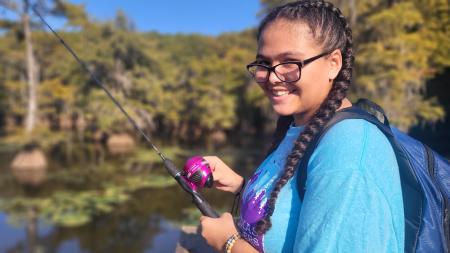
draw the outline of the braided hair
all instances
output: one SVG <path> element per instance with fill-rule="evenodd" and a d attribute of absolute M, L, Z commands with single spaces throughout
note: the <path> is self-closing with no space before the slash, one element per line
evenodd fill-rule
<path fill-rule="evenodd" d="M 278 20 L 285 20 L 292 23 L 299 22 L 307 25 L 318 45 L 322 45 L 324 52 L 330 52 L 336 49 L 340 50 L 343 57 L 343 62 L 341 70 L 334 80 L 328 95 L 314 115 L 305 126 L 304 131 L 300 134 L 287 158 L 283 173 L 277 181 L 271 194 L 267 202 L 266 216 L 257 223 L 256 230 L 259 234 L 263 234 L 271 228 L 271 217 L 274 211 L 275 203 L 280 192 L 283 187 L 294 174 L 308 146 L 311 142 L 322 129 L 325 124 L 330 120 L 342 103 L 350 86 L 352 77 L 352 68 L 354 59 L 352 47 L 352 34 L 351 29 L 346 19 L 338 8 L 334 7 L 331 3 L 318 0 L 304 0 L 286 4 L 272 10 L 262 21 L 259 27 L 257 38 L 259 42 L 262 33 L 268 25 Z M 280 116 L 274 136 L 274 141 L 271 148 L 274 149 L 284 136 L 287 130 L 289 125 L 293 120 L 293 116 Z"/>

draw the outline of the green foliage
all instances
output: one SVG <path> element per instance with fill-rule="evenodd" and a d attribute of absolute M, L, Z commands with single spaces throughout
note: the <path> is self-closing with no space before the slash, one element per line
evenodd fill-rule
<path fill-rule="evenodd" d="M 169 140 L 195 142 L 206 141 L 214 131 L 245 135 L 264 132 L 264 125 L 274 119 L 270 105 L 257 85 L 250 81 L 244 66 L 253 60 L 256 51 L 255 28 L 238 33 L 227 33 L 214 37 L 191 34 L 166 35 L 155 33 L 140 33 L 133 30 L 133 22 L 120 10 L 116 15 L 115 19 L 109 22 L 94 22 L 86 14 L 83 6 L 61 1 L 48 1 L 47 6 L 53 6 L 54 14 L 66 17 L 66 29 L 58 32 L 95 75 L 111 92 L 144 130 L 154 136 Z M 352 16 L 356 56 L 355 83 L 351 97 L 368 97 L 383 105 L 395 124 L 405 129 L 422 122 L 434 122 L 443 118 L 445 113 L 437 99 L 425 97 L 427 81 L 444 73 L 450 64 L 449 4 L 446 0 L 430 1 L 422 0 L 389 2 L 372 0 L 368 1 L 334 1 L 347 15 Z M 58 120 L 70 118 L 74 113 L 84 120 L 88 129 L 80 128 L 79 132 L 87 137 L 92 136 L 95 131 L 108 133 L 128 131 L 134 131 L 124 117 L 92 79 L 76 62 L 63 46 L 49 33 L 42 30 L 34 30 L 33 35 L 35 55 L 40 67 L 39 110 L 38 129 L 58 125 Z M 2 118 L 15 119 L 15 128 L 6 134 L 20 134 L 27 106 L 24 49 L 23 41 L 18 33 L 7 23 L 18 20 L 5 20 L 4 27 L 9 30 L 0 36 L 0 64 L 2 72 L 0 85 L 7 96 L 3 96 L 2 105 L 5 109 Z M 261 0 L 261 13 L 265 13 L 271 8 L 287 1 Z M 50 129 L 67 135 L 65 129 Z"/>
<path fill-rule="evenodd" d="M 423 13 L 413 2 L 400 2 L 374 13 L 370 13 L 366 19 L 363 34 L 371 34 L 365 38 L 357 37 L 360 42 L 357 58 L 357 84 L 356 91 L 359 96 L 367 96 L 384 106 L 393 123 L 401 128 L 406 130 L 410 127 L 417 124 L 420 120 L 427 122 L 434 122 L 444 117 L 444 109 L 433 99 L 425 99 L 425 88 L 426 80 L 432 76 L 430 71 L 432 56 L 439 43 L 433 39 L 427 37 L 428 33 Z"/>
<path fill-rule="evenodd" d="M 152 174 L 147 177 L 140 175 L 127 175 L 119 182 L 109 181 L 101 181 L 100 186 L 96 185 L 96 189 L 76 191 L 74 190 L 56 190 L 47 196 L 29 197 L 18 197 L 7 199 L 0 199 L 0 209 L 5 211 L 9 214 L 13 223 L 17 223 L 28 217 L 29 210 L 35 210 L 37 215 L 45 221 L 60 226 L 79 226 L 91 221 L 94 217 L 111 212 L 119 205 L 125 203 L 134 191 L 145 188 L 154 188 L 167 187 L 176 183 L 171 177 Z M 49 179 L 62 184 L 61 174 Z M 71 174 L 72 182 L 66 180 L 66 184 L 74 184 L 78 176 Z M 117 169 L 111 172 L 118 173 Z M 86 184 L 86 182 L 78 182 L 82 184 Z M 67 172 L 62 173 L 67 175 Z"/>
<path fill-rule="evenodd" d="M 78 26 L 79 30 L 68 32 L 60 32 L 62 36 L 99 79 L 112 93 L 143 129 L 159 136 L 167 136 L 173 139 L 186 140 L 207 138 L 210 132 L 232 129 L 237 124 L 240 101 L 246 101 L 244 94 L 237 92 L 248 85 L 248 78 L 244 66 L 253 58 L 254 52 L 253 33 L 248 31 L 241 34 L 227 34 L 217 38 L 198 35 L 180 35 L 170 36 L 153 33 L 143 34 L 133 32 L 132 23 L 122 12 L 118 12 L 115 23 L 97 23 L 89 22 L 82 7 L 63 3 L 56 5 L 56 14 L 68 17 L 68 26 Z M 103 132 L 120 132 L 131 128 L 127 121 L 104 93 L 89 76 L 76 63 L 61 45 L 48 33 L 37 31 L 34 35 L 36 57 L 41 67 L 41 83 L 39 91 L 40 125 L 58 125 L 56 121 L 63 117 L 68 118 L 75 111 L 90 125 Z M 8 106 L 14 109 L 9 112 L 10 117 L 24 117 L 27 98 L 23 91 L 25 84 L 16 66 L 23 64 L 23 48 L 15 46 L 14 38 L 7 35 L 0 38 L 0 43 L 5 43 L 9 49 L 1 59 L 5 61 L 4 67 L 7 71 L 7 92 L 11 94 Z"/>
<path fill-rule="evenodd" d="M 67 25 L 72 26 L 76 26 L 83 27 L 87 25 L 88 23 L 88 17 L 86 13 L 84 5 L 82 5 L 72 4 L 67 1 L 63 0 L 65 1 L 57 0 L 59 1 L 54 1 L 54 5 L 53 14 L 59 15 L 67 18 Z"/>

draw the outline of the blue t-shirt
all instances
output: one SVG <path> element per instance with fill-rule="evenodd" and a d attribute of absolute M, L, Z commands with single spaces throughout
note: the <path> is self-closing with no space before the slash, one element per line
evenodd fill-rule
<path fill-rule="evenodd" d="M 402 194 L 398 167 L 394 152 L 388 140 L 378 128 L 365 120 L 349 119 L 338 123 L 325 134 L 310 158 L 307 169 L 306 193 L 302 204 L 297 187 L 297 171 L 280 192 L 275 205 L 275 209 L 271 219 L 273 227 L 262 236 L 258 236 L 255 231 L 255 225 L 265 215 L 266 202 L 278 178 L 281 174 L 294 142 L 304 128 L 292 126 L 276 150 L 266 158 L 246 185 L 242 198 L 240 216 L 238 224 L 241 235 L 258 250 L 262 252 L 387 252 L 404 252 L 404 220 Z"/>

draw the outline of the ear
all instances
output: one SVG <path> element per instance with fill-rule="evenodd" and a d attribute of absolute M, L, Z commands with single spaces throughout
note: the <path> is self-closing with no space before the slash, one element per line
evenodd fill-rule
<path fill-rule="evenodd" d="M 329 66 L 328 74 L 330 80 L 334 80 L 337 76 L 342 67 L 342 54 L 340 50 L 341 49 L 336 49 L 328 56 Z"/>

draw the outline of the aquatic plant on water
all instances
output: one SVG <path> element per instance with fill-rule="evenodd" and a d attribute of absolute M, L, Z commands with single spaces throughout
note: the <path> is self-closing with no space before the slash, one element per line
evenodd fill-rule
<path fill-rule="evenodd" d="M 140 176 L 135 176 L 127 177 L 122 184 L 117 186 L 112 184 L 106 185 L 101 189 L 82 191 L 57 191 L 47 197 L 17 197 L 9 199 L 0 199 L 0 209 L 6 212 L 9 216 L 10 222 L 14 224 L 19 224 L 23 221 L 30 218 L 30 210 L 34 210 L 37 216 L 46 222 L 60 226 L 79 226 L 89 222 L 97 216 L 109 213 L 117 206 L 126 202 L 136 189 L 165 187 L 175 184 L 175 181 L 170 177 L 158 175 L 152 175 L 151 179 Z"/>

